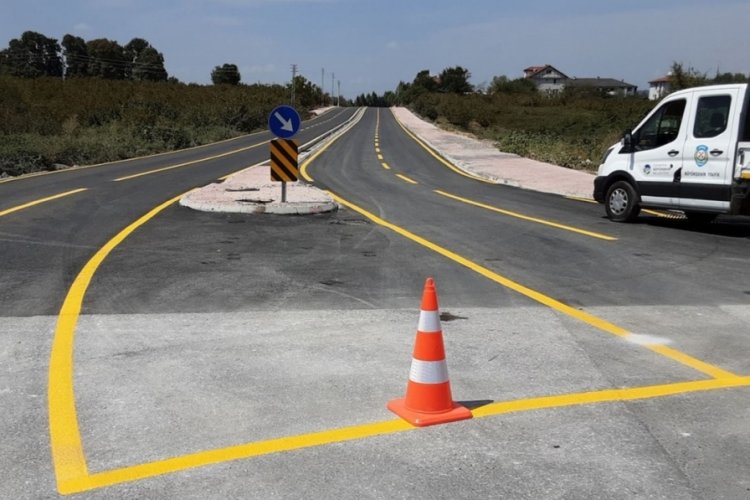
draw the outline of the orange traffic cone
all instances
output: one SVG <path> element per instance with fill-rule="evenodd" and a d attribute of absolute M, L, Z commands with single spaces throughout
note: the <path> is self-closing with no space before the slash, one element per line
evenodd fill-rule
<path fill-rule="evenodd" d="M 470 410 L 456 403 L 452 399 L 444 348 L 436 290 L 432 278 L 428 278 L 425 284 L 411 368 L 405 398 L 390 401 L 386 407 L 414 426 L 426 426 L 473 418 Z"/>

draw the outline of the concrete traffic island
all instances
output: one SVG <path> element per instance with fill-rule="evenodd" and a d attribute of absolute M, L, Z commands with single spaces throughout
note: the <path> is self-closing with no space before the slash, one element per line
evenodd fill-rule
<path fill-rule="evenodd" d="M 231 213 L 299 215 L 320 213 L 334 211 L 339 207 L 326 192 L 300 181 L 287 183 L 287 202 L 281 203 L 281 183 L 270 181 L 270 169 L 268 165 L 260 165 L 251 167 L 235 174 L 222 183 L 215 183 L 195 190 L 189 193 L 180 200 L 180 205 L 200 211 Z"/>

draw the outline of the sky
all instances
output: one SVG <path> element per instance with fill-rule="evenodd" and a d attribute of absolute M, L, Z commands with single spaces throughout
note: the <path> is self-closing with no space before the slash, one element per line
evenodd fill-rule
<path fill-rule="evenodd" d="M 392 91 L 400 81 L 411 81 L 419 70 L 428 69 L 435 75 L 445 68 L 459 65 L 470 70 L 473 85 L 488 84 L 494 76 L 520 77 L 527 66 L 550 64 L 571 77 L 604 77 L 620 79 L 647 90 L 649 80 L 665 75 L 674 61 L 712 75 L 717 71 L 750 74 L 750 3 L 746 0 L 542 0 L 528 1 L 492 0 L 376 0 L 2 0 L 0 23 L 0 48 L 29 29 L 60 40 L 67 32 L 87 39 L 110 38 L 124 45 L 134 37 L 145 38 L 164 55 L 167 72 L 181 81 L 208 84 L 212 68 L 229 62 L 238 66 L 244 83 L 285 83 L 291 79 L 291 65 L 296 63 L 299 73 L 320 86 L 321 70 L 325 68 L 325 90 L 331 92 L 331 73 L 341 83 L 341 95 L 351 98 L 362 93 Z"/>

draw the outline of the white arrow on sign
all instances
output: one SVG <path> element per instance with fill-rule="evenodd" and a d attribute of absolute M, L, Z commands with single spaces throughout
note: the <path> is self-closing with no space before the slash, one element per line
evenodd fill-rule
<path fill-rule="evenodd" d="M 274 115 L 282 124 L 282 125 L 281 129 L 288 132 L 292 132 L 294 130 L 293 127 L 292 119 L 286 120 L 278 111 L 274 113 Z"/>

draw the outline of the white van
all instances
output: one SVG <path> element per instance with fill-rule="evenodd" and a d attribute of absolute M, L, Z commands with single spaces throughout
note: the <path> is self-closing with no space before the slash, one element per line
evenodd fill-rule
<path fill-rule="evenodd" d="M 637 217 L 642 206 L 682 210 L 691 221 L 709 222 L 719 214 L 750 215 L 750 121 L 748 84 L 731 84 L 692 88 L 670 94 L 631 132 L 627 130 L 621 142 L 609 148 L 605 154 L 594 182 L 594 199 L 605 205 L 607 216 L 614 221 L 631 221 Z"/>

